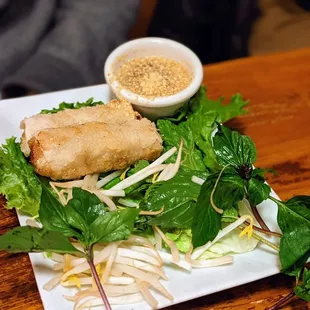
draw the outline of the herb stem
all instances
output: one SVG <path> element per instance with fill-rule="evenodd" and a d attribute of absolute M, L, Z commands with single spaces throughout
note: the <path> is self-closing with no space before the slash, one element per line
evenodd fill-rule
<path fill-rule="evenodd" d="M 270 236 L 274 236 L 280 238 L 282 237 L 282 234 L 272 231 L 268 231 L 263 229 L 263 228 L 258 227 L 254 225 L 253 224 L 253 229 L 260 232 Z M 245 221 L 244 224 L 249 225 L 251 224 L 247 221 Z"/>
<path fill-rule="evenodd" d="M 253 238 L 267 245 L 276 251 L 279 252 L 279 247 L 276 245 L 270 242 L 257 234 L 253 232 L 252 235 Z M 245 227 L 239 226 L 239 229 L 243 230 L 244 228 Z"/>
<path fill-rule="evenodd" d="M 291 299 L 295 297 L 295 294 L 293 290 L 292 292 L 283 298 L 280 299 L 277 303 L 270 307 L 265 310 L 276 310 L 283 306 L 285 304 Z"/>
<path fill-rule="evenodd" d="M 266 231 L 271 232 L 271 231 L 262 218 L 257 208 L 251 204 L 250 205 L 250 206 L 255 218 L 263 230 Z"/>
<path fill-rule="evenodd" d="M 102 285 L 98 274 L 94 264 L 93 261 L 93 246 L 91 246 L 87 252 L 87 260 L 91 270 L 93 276 L 97 286 L 99 292 L 104 304 L 106 310 L 112 310 L 111 306 L 106 295 Z"/>

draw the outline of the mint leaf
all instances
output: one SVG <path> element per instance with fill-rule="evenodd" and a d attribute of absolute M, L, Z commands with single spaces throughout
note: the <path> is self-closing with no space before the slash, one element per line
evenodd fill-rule
<path fill-rule="evenodd" d="M 233 131 L 228 128 L 224 126 L 218 125 L 218 131 L 213 139 L 214 149 L 217 159 L 220 165 L 224 166 L 229 164 L 238 169 L 242 166 L 245 165 L 251 168 L 252 164 L 256 161 L 256 149 L 254 143 L 249 136 L 242 135 L 235 131 Z"/>
<path fill-rule="evenodd" d="M 148 225 L 157 225 L 166 228 L 189 228 L 191 227 L 195 209 L 196 202 L 198 198 L 201 186 L 191 181 L 192 176 L 200 176 L 206 178 L 208 174 L 197 171 L 180 171 L 175 177 L 170 180 L 163 182 L 158 182 L 150 186 L 150 187 L 147 191 L 144 199 L 140 206 L 142 209 L 150 211 L 157 211 L 164 207 L 164 211 L 158 215 L 149 217 Z"/>
<path fill-rule="evenodd" d="M 0 236 L 0 250 L 4 250 L 11 253 L 32 252 L 45 252 L 66 253 L 70 253 L 74 254 L 79 252 L 70 242 L 67 237 L 62 234 L 58 232 L 53 232 L 42 229 L 26 226 L 21 227 L 17 227 L 9 231 L 5 235 Z"/>
<path fill-rule="evenodd" d="M 64 102 L 60 103 L 58 107 L 56 108 L 50 109 L 52 110 L 45 109 L 40 112 L 40 114 L 53 114 L 66 109 L 78 109 L 84 107 L 91 107 L 95 106 L 99 104 L 105 104 L 101 101 L 96 102 L 93 98 L 89 98 L 88 100 L 84 102 L 68 103 Z"/>
<path fill-rule="evenodd" d="M 15 208 L 27 213 L 35 217 L 38 213 L 40 203 L 41 191 L 41 185 L 39 180 L 34 171 L 34 169 L 27 161 L 20 148 L 20 144 L 15 142 L 17 138 L 13 137 L 6 140 L 6 144 L 0 148 L 0 194 L 4 195 L 7 201 L 6 208 L 10 209 Z"/>

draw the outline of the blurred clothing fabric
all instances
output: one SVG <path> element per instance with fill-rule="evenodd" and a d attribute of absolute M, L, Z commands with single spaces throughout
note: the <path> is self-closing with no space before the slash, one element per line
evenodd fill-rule
<path fill-rule="evenodd" d="M 252 26 L 259 13 L 257 0 L 162 0 L 158 0 L 154 15 L 148 31 L 148 35 L 153 36 L 160 36 L 176 40 L 188 46 L 198 55 L 202 62 L 206 64 L 241 57 L 248 56 L 248 43 L 251 32 Z"/>
<path fill-rule="evenodd" d="M 260 0 L 259 3 L 261 15 L 254 25 L 253 32 L 249 45 L 249 50 L 252 55 L 259 55 L 267 53 L 287 51 L 300 48 L 310 47 L 310 0 Z"/>
<path fill-rule="evenodd" d="M 45 92 L 96 84 L 104 82 L 103 71 L 104 63 L 109 53 L 116 47 L 127 39 L 128 32 L 135 21 L 139 5 L 139 0 L 7 0 L 0 0 L 0 86 L 2 90 L 8 91 L 12 85 L 16 85 L 39 92 Z"/>

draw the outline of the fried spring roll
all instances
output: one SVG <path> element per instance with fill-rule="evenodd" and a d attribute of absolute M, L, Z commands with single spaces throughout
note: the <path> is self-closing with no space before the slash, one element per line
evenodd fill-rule
<path fill-rule="evenodd" d="M 93 122 L 60 128 L 42 130 L 33 136 L 29 142 L 31 151 L 30 160 L 38 174 L 57 180 L 76 179 L 88 174 L 128 168 L 127 167 L 139 160 L 153 160 L 159 156 L 162 150 L 162 140 L 158 133 L 155 124 L 144 118 L 141 120 L 131 120 L 121 125 Z"/>
<path fill-rule="evenodd" d="M 56 128 L 91 122 L 100 122 L 121 124 L 129 120 L 140 118 L 139 114 L 133 110 L 131 104 L 126 101 L 111 100 L 107 105 L 99 105 L 92 107 L 86 107 L 74 110 L 75 109 L 68 109 L 52 114 L 41 114 L 35 115 L 29 118 L 25 118 L 21 123 L 21 129 L 25 129 L 22 137 L 21 148 L 25 156 L 29 156 L 30 152 L 28 144 L 29 141 L 32 137 L 36 133 L 43 129 Z"/>

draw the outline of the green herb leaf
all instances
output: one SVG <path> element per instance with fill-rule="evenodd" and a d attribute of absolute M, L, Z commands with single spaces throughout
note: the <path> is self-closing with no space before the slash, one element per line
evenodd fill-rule
<path fill-rule="evenodd" d="M 265 180 L 260 169 L 254 169 L 252 173 L 252 177 L 251 178 L 248 182 L 247 187 L 248 195 L 248 199 L 251 205 L 254 206 L 258 205 L 269 197 L 271 190 L 270 186 L 265 183 Z"/>
<path fill-rule="evenodd" d="M 221 215 L 215 211 L 210 202 L 210 198 L 213 187 L 214 186 L 212 182 L 205 182 L 202 186 L 198 200 L 196 205 L 195 212 L 192 225 L 192 242 L 194 247 L 198 247 L 203 245 L 209 241 L 214 239 L 220 230 L 221 228 Z"/>
<path fill-rule="evenodd" d="M 278 202 L 278 223 L 283 235 L 280 242 L 280 252 L 279 254 L 282 267 L 284 272 L 302 260 L 309 258 L 310 250 L 310 233 L 310 196 L 297 196 L 285 202 Z"/>
<path fill-rule="evenodd" d="M 42 197 L 40 211 L 40 219 L 45 229 L 52 231 L 60 232 L 68 237 L 76 237 L 87 246 L 89 246 L 97 242 L 110 242 L 118 240 L 127 239 L 133 229 L 134 222 L 135 218 L 140 211 L 136 209 L 130 209 L 118 212 L 105 212 L 104 206 L 95 195 L 80 189 L 73 189 L 73 197 L 64 208 L 61 204 L 45 186 L 43 186 Z"/>
<path fill-rule="evenodd" d="M 89 98 L 86 102 L 82 102 L 70 103 L 63 102 L 59 104 L 58 108 L 54 108 L 50 110 L 46 109 L 43 110 L 39 113 L 44 114 L 53 114 L 66 109 L 78 109 L 84 107 L 91 107 L 95 106 L 99 104 L 105 104 L 101 101 L 96 102 L 93 98 Z"/>
<path fill-rule="evenodd" d="M 223 123 L 229 120 L 238 116 L 246 114 L 248 112 L 244 108 L 248 103 L 248 101 L 244 101 L 240 94 L 233 95 L 229 104 L 225 105 L 222 104 L 223 98 L 218 99 L 220 100 L 210 100 L 207 96 L 206 89 L 203 85 L 196 94 L 190 101 L 190 109 L 191 113 L 198 113 L 202 112 L 215 111 L 218 116 L 217 119 L 218 122 Z"/>
<path fill-rule="evenodd" d="M 178 125 L 176 125 L 171 122 L 167 120 L 157 120 L 157 126 L 161 135 L 163 139 L 165 150 L 167 150 L 173 147 L 179 147 L 181 138 L 182 138 L 184 143 L 182 155 L 182 163 L 181 167 L 186 170 L 196 170 L 205 171 L 205 167 L 203 163 L 203 158 L 200 150 L 196 148 L 194 139 L 193 134 L 186 122 L 181 123 Z M 176 158 L 176 154 L 167 161 L 168 162 L 175 162 Z"/>
<path fill-rule="evenodd" d="M 228 128 L 224 126 L 218 125 L 218 131 L 213 139 L 214 149 L 218 161 L 221 166 L 224 166 L 229 164 L 233 166 L 238 169 L 243 165 L 247 165 L 250 169 L 252 165 L 256 160 L 256 149 L 254 143 L 249 136 L 242 135 L 235 131 L 233 131 Z"/>
<path fill-rule="evenodd" d="M 309 302 L 310 302 L 310 269 L 309 271 L 306 267 L 304 270 L 303 277 L 303 283 L 295 288 L 294 291 L 297 297 L 301 298 Z"/>
<path fill-rule="evenodd" d="M 75 237 L 81 240 L 82 236 L 81 231 L 76 230 L 72 225 L 73 220 L 70 213 L 67 217 L 68 211 L 58 200 L 44 184 L 42 187 L 41 203 L 39 213 L 40 220 L 42 224 L 44 229 L 51 231 L 56 231 L 61 233 L 68 237 Z M 71 222 L 71 225 L 68 221 L 68 217 Z"/>
<path fill-rule="evenodd" d="M 221 215 L 215 211 L 211 204 L 210 200 L 211 194 L 219 175 L 219 173 L 216 173 L 209 176 L 208 178 L 202 186 L 196 207 L 192 228 L 193 242 L 194 248 L 203 245 L 209 241 L 212 241 L 216 236 L 221 228 Z M 244 181 L 236 172 L 232 167 L 228 167 L 223 172 L 213 195 L 213 201 L 218 208 L 225 210 L 230 208 L 236 205 L 236 203 L 243 199 L 245 194 L 244 185 Z"/>
<path fill-rule="evenodd" d="M 149 217 L 148 225 L 157 225 L 166 228 L 191 228 L 196 203 L 200 190 L 201 186 L 191 181 L 192 176 L 198 176 L 206 178 L 208 174 L 197 171 L 180 171 L 175 177 L 170 180 L 163 182 L 158 182 L 150 186 L 150 187 L 147 191 L 144 199 L 140 206 L 142 209 L 150 211 L 156 211 L 164 207 L 164 211 L 156 216 Z"/>
<path fill-rule="evenodd" d="M 227 167 L 223 172 L 221 176 L 215 191 L 213 195 L 213 200 L 216 206 L 221 209 L 225 210 L 230 208 L 236 205 L 236 203 L 240 201 L 244 198 L 245 194 L 245 181 L 236 173 L 235 169 L 231 167 Z M 211 182 L 214 187 L 217 178 L 218 180 L 219 173 L 214 173 L 208 177 L 207 182 Z"/>
<path fill-rule="evenodd" d="M 92 243 L 101 242 L 111 242 L 115 241 L 128 239 L 134 227 L 134 222 L 136 217 L 139 213 L 139 209 L 134 208 L 130 208 L 122 211 L 107 212 L 106 214 L 99 217 L 90 225 L 90 229 L 92 237 L 91 238 Z"/>
<path fill-rule="evenodd" d="M 234 207 L 232 206 L 224 210 L 223 215 L 222 213 L 221 221 L 225 223 L 230 223 L 235 222 L 238 218 L 238 210 Z"/>
<path fill-rule="evenodd" d="M 202 152 L 204 156 L 203 162 L 207 168 L 212 171 L 219 170 L 219 166 L 212 146 L 212 133 L 216 126 L 215 122 L 218 116 L 215 111 L 211 111 L 207 110 L 207 111 L 202 110 L 197 113 L 190 115 L 187 121 L 187 124 L 190 128 L 193 134 L 194 140 L 196 145 Z"/>
<path fill-rule="evenodd" d="M 79 252 L 70 242 L 67 237 L 60 233 L 45 230 L 27 226 L 17 227 L 9 231 L 5 234 L 0 237 L 0 249 L 11 253 L 32 252 L 45 252 L 66 253 L 70 253 L 74 254 Z"/>
<path fill-rule="evenodd" d="M 35 217 L 38 213 L 40 203 L 41 191 L 41 187 L 40 182 L 34 172 L 34 168 L 28 163 L 20 148 L 20 144 L 15 142 L 16 138 L 14 137 L 6 140 L 6 144 L 0 148 L 0 193 L 4 195 L 7 201 L 6 208 L 10 209 L 15 208 L 27 213 Z"/>
<path fill-rule="evenodd" d="M 69 201 L 66 207 L 68 209 L 72 208 L 78 214 L 84 219 L 86 224 L 89 225 L 98 217 L 105 214 L 104 204 L 101 202 L 97 196 L 79 188 L 73 188 L 73 199 L 69 200 Z"/>

